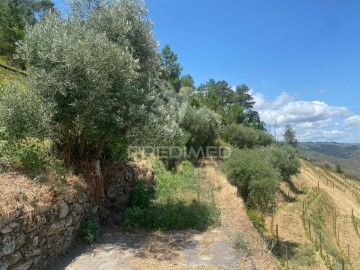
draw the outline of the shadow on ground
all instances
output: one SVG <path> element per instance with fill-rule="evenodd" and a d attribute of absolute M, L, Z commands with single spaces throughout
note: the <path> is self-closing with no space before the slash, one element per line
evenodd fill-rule
<path fill-rule="evenodd" d="M 196 232 L 182 231 L 161 233 L 148 231 L 139 231 L 135 233 L 124 232 L 116 228 L 105 228 L 97 243 L 90 246 L 81 245 L 76 247 L 67 254 L 61 257 L 51 268 L 55 270 L 68 269 L 133 269 L 131 262 L 134 258 L 151 259 L 158 261 L 175 261 L 179 260 L 181 251 L 187 248 L 189 244 L 187 240 Z"/>

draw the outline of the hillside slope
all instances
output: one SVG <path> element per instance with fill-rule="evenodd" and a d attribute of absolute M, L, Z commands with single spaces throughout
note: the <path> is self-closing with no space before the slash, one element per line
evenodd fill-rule
<path fill-rule="evenodd" d="M 278 226 L 279 236 L 281 242 L 288 246 L 289 269 L 341 269 L 343 263 L 346 269 L 360 269 L 360 221 L 360 184 L 356 181 L 352 181 L 341 176 L 316 167 L 303 160 L 300 174 L 287 184 L 282 184 L 281 189 L 285 195 L 280 201 L 275 215 L 268 222 L 268 228 L 275 234 L 276 225 Z M 279 255 L 280 261 L 283 257 L 281 251 Z"/>
<path fill-rule="evenodd" d="M 346 173 L 355 176 L 360 177 L 360 145 L 356 144 L 325 143 L 299 143 L 299 155 L 306 159 L 312 163 L 319 165 L 323 165 L 328 164 L 335 168 L 335 165 L 338 164 L 344 169 Z"/>

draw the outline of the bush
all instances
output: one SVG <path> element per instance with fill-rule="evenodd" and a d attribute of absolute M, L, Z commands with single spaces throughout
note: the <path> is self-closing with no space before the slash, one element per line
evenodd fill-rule
<path fill-rule="evenodd" d="M 290 177 L 298 173 L 300 168 L 300 161 L 297 155 L 296 149 L 290 145 L 286 144 L 281 145 L 274 145 L 268 148 L 265 148 L 265 152 L 267 152 L 268 157 L 266 157 L 272 161 L 273 166 L 279 170 L 284 181 L 290 180 Z"/>
<path fill-rule="evenodd" d="M 151 204 L 152 201 L 155 197 L 155 188 L 151 185 L 145 180 L 140 179 L 140 180 L 135 181 L 134 189 L 131 195 L 130 200 L 130 207 L 137 207 L 143 209 L 148 208 Z"/>
<path fill-rule="evenodd" d="M 233 124 L 235 123 L 225 126 L 221 130 L 221 136 L 223 140 L 237 147 L 242 148 L 252 148 L 256 146 L 266 146 L 271 144 L 273 140 L 271 135 L 264 131 L 258 130 L 252 129 L 254 128 L 247 127 L 241 124 Z"/>
<path fill-rule="evenodd" d="M 26 170 L 31 171 L 36 173 L 40 173 L 45 171 L 46 163 L 46 158 L 44 153 L 39 145 L 35 143 L 27 143 L 29 144 L 24 143 L 19 145 L 19 149 L 17 152 L 18 157 L 21 164 Z"/>
<path fill-rule="evenodd" d="M 225 161 L 222 165 L 222 168 L 227 175 L 230 182 L 237 187 L 239 193 L 243 198 L 247 206 L 247 207 L 256 209 L 260 211 L 264 212 L 270 209 L 274 202 L 276 193 L 281 179 L 281 173 L 273 166 L 272 161 L 268 158 L 268 154 L 264 151 L 263 147 L 258 149 L 234 150 L 230 158 Z"/>
<path fill-rule="evenodd" d="M 262 216 L 258 214 L 253 210 L 251 209 L 247 211 L 247 214 L 249 218 L 260 230 L 264 232 L 266 231 L 265 222 L 265 218 Z"/>
<path fill-rule="evenodd" d="M 97 238 L 100 231 L 100 227 L 98 221 L 98 219 L 94 217 L 86 217 L 82 222 L 80 226 L 79 235 L 80 239 L 86 243 L 88 244 L 92 244 Z"/>
<path fill-rule="evenodd" d="M 195 200 L 191 201 L 190 203 L 178 200 L 180 201 L 169 201 L 165 203 L 156 203 L 147 208 L 133 207 L 126 210 L 124 220 L 124 226 L 128 229 L 149 228 L 159 230 L 176 230 L 189 229 L 204 230 L 218 221 L 219 216 L 219 212 L 214 204 L 209 204 Z"/>
<path fill-rule="evenodd" d="M 135 229 L 143 227 L 148 228 L 164 230 L 187 229 L 194 229 L 203 230 L 216 223 L 219 217 L 219 212 L 212 199 L 211 191 L 202 189 L 201 184 L 203 180 L 203 175 L 197 172 L 190 162 L 185 161 L 180 164 L 175 172 L 167 171 L 159 161 L 155 159 L 154 166 L 156 171 L 157 181 L 157 185 L 154 193 L 144 181 L 138 181 L 132 196 L 131 203 L 131 207 L 126 210 L 124 216 L 124 226 L 129 229 Z"/>
<path fill-rule="evenodd" d="M 204 152 L 207 146 L 214 146 L 218 134 L 218 130 L 220 126 L 220 121 L 221 117 L 216 113 L 209 109 L 204 107 L 197 109 L 192 107 L 188 107 L 183 120 L 180 126 L 186 133 L 188 135 L 188 139 L 186 145 L 188 148 L 192 148 L 196 151 L 203 147 Z"/>
<path fill-rule="evenodd" d="M 343 174 L 343 171 L 340 165 L 338 164 L 336 164 L 336 168 L 335 171 L 340 174 Z"/>

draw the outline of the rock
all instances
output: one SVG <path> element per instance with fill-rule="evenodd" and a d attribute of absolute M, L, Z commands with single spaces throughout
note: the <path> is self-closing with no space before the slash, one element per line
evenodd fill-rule
<path fill-rule="evenodd" d="M 33 247 L 34 247 L 38 246 L 39 242 L 39 237 L 37 236 L 36 235 L 33 239 Z"/>
<path fill-rule="evenodd" d="M 41 257 L 42 256 L 38 256 L 34 258 L 34 262 L 33 263 L 34 265 L 38 265 L 40 261 Z"/>
<path fill-rule="evenodd" d="M 74 213 L 78 214 L 82 212 L 82 208 L 81 204 L 77 203 L 74 203 L 73 205 Z"/>
<path fill-rule="evenodd" d="M 33 259 L 29 259 L 31 260 L 28 260 L 25 262 L 18 265 L 11 269 L 14 270 L 26 270 L 30 268 L 33 262 Z"/>
<path fill-rule="evenodd" d="M 68 227 L 72 225 L 73 221 L 73 217 L 71 216 L 67 216 L 65 220 L 65 226 Z"/>
<path fill-rule="evenodd" d="M 39 243 L 40 247 L 44 246 L 46 242 L 46 239 L 44 238 L 42 238 Z"/>
<path fill-rule="evenodd" d="M 3 236 L 2 240 L 2 244 L 4 244 L 11 241 L 12 239 L 11 235 L 7 235 Z"/>
<path fill-rule="evenodd" d="M 7 270 L 10 265 L 10 263 L 6 260 L 2 261 L 0 261 L 0 270 Z"/>
<path fill-rule="evenodd" d="M 21 232 L 17 238 L 16 239 L 16 247 L 17 249 L 21 247 L 25 244 L 26 238 L 25 234 Z"/>
<path fill-rule="evenodd" d="M 60 200 L 59 205 L 58 203 L 59 209 L 59 217 L 62 219 L 66 217 L 68 215 L 69 211 L 69 207 L 65 201 L 64 200 Z"/>
<path fill-rule="evenodd" d="M 51 224 L 50 229 L 50 231 L 51 233 L 55 233 L 65 228 L 64 227 L 65 222 L 62 219 L 62 221 L 55 223 Z"/>
<path fill-rule="evenodd" d="M 14 240 L 11 241 L 6 243 L 3 248 L 2 251 L 4 255 L 7 255 L 12 254 L 15 250 L 16 245 Z"/>
<path fill-rule="evenodd" d="M 15 222 L 12 222 L 9 226 L 13 229 L 17 227 L 19 227 L 19 223 Z"/>
<path fill-rule="evenodd" d="M 21 253 L 17 251 L 10 255 L 9 256 L 8 258 L 10 265 L 13 265 L 19 262 L 22 258 L 22 257 Z"/>
<path fill-rule="evenodd" d="M 41 254 L 41 249 L 39 248 L 35 248 L 32 252 L 32 256 L 40 256 Z"/>
<path fill-rule="evenodd" d="M 9 226 L 6 226 L 2 228 L 1 228 L 0 232 L 1 230 L 1 233 L 5 234 L 11 232 L 12 232 L 12 228 L 8 225 Z"/>
<path fill-rule="evenodd" d="M 38 216 L 35 218 L 35 222 L 37 226 L 40 226 L 46 224 L 47 221 L 45 216 Z"/>

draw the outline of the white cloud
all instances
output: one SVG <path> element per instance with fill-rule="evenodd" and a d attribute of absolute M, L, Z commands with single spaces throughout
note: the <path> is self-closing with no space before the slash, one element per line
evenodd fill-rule
<path fill-rule="evenodd" d="M 256 103 L 254 107 L 260 114 L 261 118 L 270 128 L 269 132 L 274 132 L 275 123 L 277 127 L 276 131 L 277 137 L 282 138 L 283 130 L 285 125 L 292 124 L 297 134 L 297 138 L 301 141 L 328 141 L 351 142 L 360 142 L 360 136 L 359 132 L 360 126 L 360 115 L 355 114 L 345 107 L 339 106 L 332 106 L 322 101 L 307 101 L 297 100 L 296 95 L 291 93 L 283 92 L 279 96 L 272 100 L 268 99 L 261 93 L 254 93 L 253 95 Z"/>
<path fill-rule="evenodd" d="M 360 125 L 360 115 L 354 115 L 350 117 L 348 117 L 348 118 L 344 120 L 344 126 L 349 127 L 355 125 Z"/>

